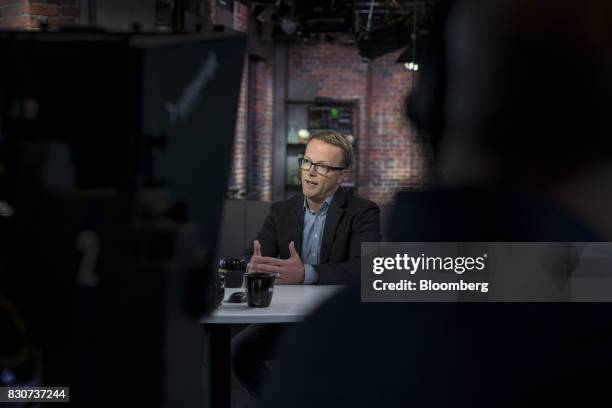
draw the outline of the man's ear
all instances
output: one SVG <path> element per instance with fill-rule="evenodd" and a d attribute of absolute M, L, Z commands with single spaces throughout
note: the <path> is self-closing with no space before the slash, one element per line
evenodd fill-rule
<path fill-rule="evenodd" d="M 339 180 L 338 178 L 337 184 L 341 184 L 345 178 L 348 174 L 348 169 L 343 169 L 345 170 L 341 170 Z"/>

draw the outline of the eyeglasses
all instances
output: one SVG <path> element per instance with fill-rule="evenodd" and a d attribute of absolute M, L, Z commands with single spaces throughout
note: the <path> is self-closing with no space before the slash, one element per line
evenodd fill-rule
<path fill-rule="evenodd" d="M 330 170 L 338 171 L 347 169 L 344 167 L 335 167 L 320 163 L 315 163 L 308 159 L 304 158 L 299 158 L 298 161 L 300 166 L 302 170 L 308 171 L 312 168 L 313 164 L 315 166 L 315 170 L 318 174 L 323 175 L 327 175 Z"/>

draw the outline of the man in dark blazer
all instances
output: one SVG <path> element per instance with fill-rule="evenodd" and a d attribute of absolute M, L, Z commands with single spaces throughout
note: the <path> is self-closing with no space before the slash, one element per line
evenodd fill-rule
<path fill-rule="evenodd" d="M 274 203 L 252 246 L 245 253 L 245 257 L 250 257 L 249 270 L 275 273 L 278 284 L 347 284 L 358 280 L 360 275 L 360 251 L 362 242 L 375 242 L 380 240 L 380 211 L 375 203 L 359 197 L 342 188 L 341 184 L 348 171 L 352 158 L 352 147 L 345 137 L 333 131 L 322 131 L 311 136 L 307 145 L 304 158 L 300 158 L 302 193 L 282 202 Z M 252 394 L 256 395 L 266 370 L 264 362 L 274 358 L 274 350 L 280 335 L 287 327 L 280 325 L 250 325 L 232 340 L 232 358 L 235 375 Z"/>
<path fill-rule="evenodd" d="M 612 99 L 612 29 L 609 3 L 597 0 L 487 1 L 456 1 L 431 30 L 408 110 L 412 123 L 436 139 L 439 154 L 435 159 L 438 177 L 444 184 L 430 191 L 398 193 L 387 238 L 392 242 L 585 242 L 612 240 L 612 187 L 612 124 L 608 117 Z M 509 407 L 612 406 L 612 347 L 612 302 L 530 302 L 390 303 L 361 302 L 359 287 L 342 291 L 307 318 L 283 346 L 262 403 L 266 408 L 387 407 Z M 564 267 L 556 275 L 570 278 Z M 575 81 L 563 82 L 570 72 Z M 571 286 L 558 280 L 556 285 Z"/>

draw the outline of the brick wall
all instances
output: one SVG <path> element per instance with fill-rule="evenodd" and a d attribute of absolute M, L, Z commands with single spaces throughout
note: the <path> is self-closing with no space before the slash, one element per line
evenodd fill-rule
<path fill-rule="evenodd" d="M 374 200 L 388 203 L 398 189 L 417 189 L 425 186 L 430 182 L 429 165 L 426 159 L 426 146 L 417 139 L 415 131 L 406 118 L 404 112 L 404 101 L 413 85 L 414 74 L 406 70 L 401 63 L 395 62 L 399 53 L 394 53 L 374 60 L 371 65 L 369 80 L 371 84 L 370 97 L 368 108 L 369 127 L 360 134 L 360 140 L 365 142 L 364 148 L 360 150 L 363 154 L 359 163 L 366 166 L 366 171 L 360 174 L 359 192 Z"/>
<path fill-rule="evenodd" d="M 246 191 L 246 158 L 247 124 L 248 72 L 248 56 L 245 56 L 237 115 L 237 117 L 232 164 L 228 186 L 228 190 L 241 191 Z M 248 22 L 249 8 L 241 3 L 234 2 L 233 25 L 233 29 L 244 32 L 248 31 Z"/>
<path fill-rule="evenodd" d="M 317 84 L 317 97 L 326 97 L 334 99 L 352 99 L 358 102 L 356 141 L 357 186 L 360 194 L 380 203 L 388 203 L 397 189 L 411 189 L 426 186 L 430 179 L 424 145 L 418 141 L 403 113 L 403 102 L 412 85 L 413 74 L 405 69 L 402 64 L 395 62 L 399 52 L 378 58 L 368 63 L 363 62 L 356 47 L 323 43 L 316 45 L 290 45 L 289 50 L 288 80 L 309 80 Z M 256 173 L 254 179 L 254 189 L 260 200 L 271 201 L 272 191 L 274 84 L 274 62 L 265 60 L 251 61 L 246 57 L 242 81 L 231 173 L 228 189 L 246 191 L 247 171 Z M 251 98 L 251 108 L 254 112 L 253 127 L 253 144 L 254 154 L 251 168 L 247 169 L 247 129 L 248 89 L 256 93 Z M 249 9 L 243 3 L 234 2 L 233 29 L 247 32 Z M 254 72 L 250 79 L 256 83 L 249 85 L 248 64 L 253 64 Z M 211 0 L 211 16 L 215 15 L 215 2 Z"/>
<path fill-rule="evenodd" d="M 254 109 L 255 113 L 254 122 L 254 157 L 253 168 L 248 171 L 255 171 L 255 181 L 254 190 L 259 193 L 259 199 L 262 201 L 272 201 L 273 165 L 273 150 L 274 142 L 273 135 L 274 131 L 273 127 L 274 123 L 274 63 L 270 60 L 259 60 L 254 63 L 254 80 L 255 82 L 251 88 L 255 91 L 254 100 Z"/>
<path fill-rule="evenodd" d="M 45 20 L 51 29 L 57 28 L 63 25 L 72 25 L 76 23 L 80 15 L 79 0 L 0 0 L 0 28 L 13 29 L 33 29 L 38 28 L 41 20 Z"/>
<path fill-rule="evenodd" d="M 249 60 L 248 55 L 245 56 L 237 118 L 232 165 L 228 186 L 229 190 L 247 192 L 247 171 L 252 172 L 253 185 L 250 193 L 256 193 L 253 195 L 263 201 L 271 201 L 272 197 L 273 122 L 274 102 L 274 68 L 273 61 L 267 60 Z M 248 31 L 250 8 L 242 3 L 234 2 L 233 29 L 244 32 Z M 253 139 L 252 144 L 252 167 L 247 170 L 247 133 L 249 125 Z M 249 98 L 254 115 L 252 122 L 248 123 Z M 215 22 L 216 8 L 215 3 L 211 2 L 211 20 Z M 253 75 L 249 78 L 249 69 L 253 70 Z M 249 96 L 249 90 L 254 93 Z M 250 84 L 251 79 L 254 83 Z"/>
<path fill-rule="evenodd" d="M 380 203 L 388 203 L 399 188 L 417 188 L 427 184 L 429 179 L 428 164 L 424 157 L 424 147 L 416 138 L 408 122 L 403 116 L 403 102 L 412 85 L 413 74 L 405 69 L 402 64 L 395 62 L 399 52 L 378 58 L 368 63 L 363 62 L 356 47 L 324 43 L 316 45 L 294 45 L 289 48 L 289 80 L 310 80 L 317 84 L 317 96 L 338 99 L 353 99 L 358 101 L 358 130 L 356 134 L 356 142 L 358 173 L 358 190 L 361 195 Z"/>
<path fill-rule="evenodd" d="M 208 0 L 209 13 L 209 17 L 211 22 L 214 23 L 217 21 L 216 14 L 216 0 Z"/>

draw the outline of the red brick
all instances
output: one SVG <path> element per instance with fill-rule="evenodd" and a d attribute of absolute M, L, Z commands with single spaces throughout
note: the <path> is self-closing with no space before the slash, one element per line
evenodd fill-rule
<path fill-rule="evenodd" d="M 75 24 L 75 19 L 71 17 L 50 17 L 47 21 L 50 29 L 58 29 L 65 26 L 71 26 Z"/>
<path fill-rule="evenodd" d="M 26 3 L 21 3 L 23 4 L 18 4 L 5 6 L 0 9 L 0 17 L 14 17 L 27 14 L 30 12 L 30 6 Z"/>
<path fill-rule="evenodd" d="M 426 158 L 424 145 L 413 133 L 410 123 L 404 116 L 403 106 L 405 97 L 409 92 L 413 82 L 413 75 L 396 62 L 398 51 L 364 64 L 355 47 L 321 43 L 314 45 L 297 44 L 289 46 L 288 65 L 288 80 L 310 80 L 317 84 L 317 96 L 357 101 L 354 127 L 357 141 L 355 162 L 358 167 L 356 177 L 359 193 L 381 203 L 389 202 L 398 189 L 411 188 L 421 188 L 429 183 L 430 177 L 428 167 L 431 159 Z M 247 92 L 248 88 L 246 73 L 244 72 L 238 112 L 233 160 L 230 182 L 230 188 L 245 189 L 247 172 L 254 172 L 255 190 L 260 193 L 260 199 L 269 200 L 271 196 L 272 176 L 274 103 L 274 70 L 271 61 L 257 61 L 254 67 L 253 86 L 256 90 L 253 109 L 255 125 L 253 130 L 255 155 L 252 168 L 246 169 Z M 234 29 L 245 31 L 248 27 L 248 8 L 236 1 L 234 16 Z M 214 22 L 215 11 L 214 0 L 209 0 L 211 17 Z"/>
<path fill-rule="evenodd" d="M 236 30 L 244 32 L 248 32 L 248 27 L 249 9 L 248 7 L 238 2 L 234 2 L 234 12 L 233 17 L 234 15 L 233 28 Z"/>
<path fill-rule="evenodd" d="M 55 17 L 59 15 L 58 9 L 58 5 L 48 4 L 32 4 L 30 8 L 30 13 L 33 15 L 37 15 L 51 17 Z"/>
<path fill-rule="evenodd" d="M 31 16 L 19 16 L 11 18 L 4 18 L 0 19 L 0 28 L 21 29 L 29 29 L 38 27 L 38 20 Z"/>
<path fill-rule="evenodd" d="M 70 6 L 62 6 L 60 9 L 60 14 L 65 17 L 75 17 L 75 18 L 80 16 L 80 11 L 78 7 Z"/>
<path fill-rule="evenodd" d="M 30 0 L 30 3 L 34 4 L 35 3 L 51 4 L 56 5 L 78 5 L 78 1 L 76 0 Z M 85 1 L 87 0 L 82 0 Z"/>
<path fill-rule="evenodd" d="M 301 45 L 290 46 L 289 55 L 289 79 L 305 79 L 317 82 L 318 95 L 338 99 L 356 99 L 359 103 L 359 117 L 355 127 L 357 140 L 358 188 L 360 193 L 379 202 L 388 202 L 398 188 L 411 187 L 421 185 L 428 179 L 427 162 L 420 159 L 421 150 L 403 113 L 403 101 L 412 83 L 412 75 L 395 62 L 397 55 L 391 54 L 370 62 L 370 69 L 368 74 L 367 64 L 363 63 L 355 48 L 330 44 L 320 44 L 315 46 Z M 367 85 L 369 81 L 371 93 L 367 94 Z"/>
<path fill-rule="evenodd" d="M 272 201 L 272 172 L 273 144 L 274 146 L 273 135 L 274 101 L 273 91 L 274 87 L 274 64 L 270 61 L 261 60 L 254 63 L 254 76 L 255 86 L 257 90 L 254 96 L 255 125 L 254 130 L 254 148 L 256 152 L 254 159 L 253 168 L 249 170 L 254 172 L 254 190 L 259 193 L 259 199 L 263 201 Z"/>

